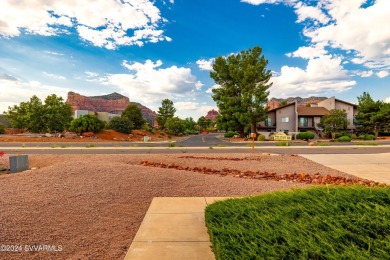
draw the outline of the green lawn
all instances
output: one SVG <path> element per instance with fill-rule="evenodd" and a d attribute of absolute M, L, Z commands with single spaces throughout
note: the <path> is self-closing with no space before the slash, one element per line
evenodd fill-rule
<path fill-rule="evenodd" d="M 254 197 L 239 199 L 232 199 L 215 203 L 206 208 L 206 222 L 211 238 L 215 254 L 217 259 L 390 259 L 390 188 L 370 188 L 359 186 L 350 186 L 348 187 L 318 187 L 271 193 Z"/>

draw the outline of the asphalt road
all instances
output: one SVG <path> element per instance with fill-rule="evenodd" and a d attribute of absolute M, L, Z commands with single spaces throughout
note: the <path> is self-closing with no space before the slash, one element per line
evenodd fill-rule
<path fill-rule="evenodd" d="M 151 154 L 194 153 L 252 153 L 251 142 L 241 143 L 232 143 L 224 141 L 220 138 L 222 134 L 205 134 L 192 136 L 182 141 L 176 143 L 174 148 L 168 147 L 168 143 L 140 143 L 118 142 L 111 142 L 91 143 L 92 145 L 88 143 L 45 143 L 39 142 L 17 143 L 0 143 L 0 151 L 12 154 Z M 301 154 L 343 154 L 348 153 L 353 154 L 390 153 L 390 141 L 382 141 L 378 146 L 359 146 L 352 143 L 332 143 L 331 146 L 324 146 L 308 147 L 305 142 L 298 142 L 288 147 L 279 147 L 272 143 L 264 142 L 255 144 L 255 153 Z"/>

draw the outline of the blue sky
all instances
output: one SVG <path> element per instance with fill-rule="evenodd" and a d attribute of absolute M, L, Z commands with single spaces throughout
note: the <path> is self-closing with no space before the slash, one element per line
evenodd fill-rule
<path fill-rule="evenodd" d="M 101 0 L 89 1 L 1 0 L 0 5 L 0 113 L 9 106 L 27 100 L 34 94 L 43 99 L 48 95 L 54 93 L 66 98 L 67 91 L 72 91 L 89 96 L 118 92 L 155 110 L 160 106 L 162 99 L 167 98 L 173 100 L 179 116 L 197 118 L 216 106 L 211 97 L 211 89 L 218 87 L 209 76 L 213 59 L 219 56 L 226 56 L 258 45 L 263 48 L 263 54 L 269 61 L 268 67 L 273 73 L 270 97 L 311 96 L 332 96 L 352 102 L 357 102 L 357 97 L 367 90 L 376 99 L 390 101 L 390 0 L 317 0 L 196 0 Z"/>

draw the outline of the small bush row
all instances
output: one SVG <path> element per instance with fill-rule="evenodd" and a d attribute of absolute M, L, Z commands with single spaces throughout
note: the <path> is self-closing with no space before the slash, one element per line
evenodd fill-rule
<path fill-rule="evenodd" d="M 224 136 L 226 138 L 230 138 L 236 135 L 239 135 L 238 132 L 234 131 L 229 131 L 225 133 Z"/>

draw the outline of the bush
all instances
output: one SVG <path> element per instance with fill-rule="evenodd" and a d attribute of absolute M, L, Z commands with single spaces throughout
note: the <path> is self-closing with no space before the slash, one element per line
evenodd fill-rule
<path fill-rule="evenodd" d="M 375 136 L 371 134 L 364 134 L 366 135 L 362 134 L 364 135 L 359 135 L 358 139 L 363 140 L 375 140 Z"/>
<path fill-rule="evenodd" d="M 168 147 L 175 147 L 176 145 L 176 143 L 174 142 L 169 142 L 168 145 Z"/>
<path fill-rule="evenodd" d="M 73 131 L 79 134 L 81 134 L 84 132 L 91 132 L 95 133 L 99 132 L 104 129 L 105 125 L 104 121 L 98 119 L 95 115 L 91 115 L 87 114 L 88 115 L 83 115 L 76 119 L 72 120 L 71 125 L 69 130 Z"/>
<path fill-rule="evenodd" d="M 118 117 L 113 117 L 109 123 L 108 128 L 111 129 L 115 130 L 121 133 L 130 134 L 134 126 L 132 122 L 126 118 Z"/>
<path fill-rule="evenodd" d="M 226 138 L 230 138 L 236 135 L 239 135 L 238 132 L 234 131 L 229 131 L 225 133 L 224 136 Z"/>
<path fill-rule="evenodd" d="M 5 126 L 4 125 L 0 123 L 0 134 L 4 134 L 5 132 Z"/>
<path fill-rule="evenodd" d="M 296 139 L 304 140 L 309 141 L 309 140 L 314 138 L 315 137 L 314 133 L 310 132 L 301 132 L 296 135 Z"/>
<path fill-rule="evenodd" d="M 167 131 L 170 135 L 178 135 L 179 133 L 183 133 L 185 130 L 185 126 L 184 121 L 177 117 L 173 117 L 173 118 L 168 119 L 165 124 L 165 127 Z"/>
<path fill-rule="evenodd" d="M 266 140 L 265 135 L 261 134 L 259 134 L 257 138 L 257 141 L 265 141 Z"/>
<path fill-rule="evenodd" d="M 347 131 L 343 130 L 345 131 L 336 132 L 335 134 L 335 138 L 337 139 L 343 136 L 347 136 L 351 138 L 352 140 L 352 134 L 348 131 Z"/>
<path fill-rule="evenodd" d="M 348 136 L 341 136 L 343 137 L 339 137 L 337 140 L 340 142 L 350 142 L 351 140 L 352 139 Z"/>
<path fill-rule="evenodd" d="M 143 130 L 151 133 L 153 129 L 151 128 L 148 122 L 144 122 L 144 123 L 141 128 Z"/>
<path fill-rule="evenodd" d="M 185 132 L 186 135 L 197 135 L 200 133 L 196 130 L 195 130 L 191 129 L 193 130 L 187 129 Z"/>

